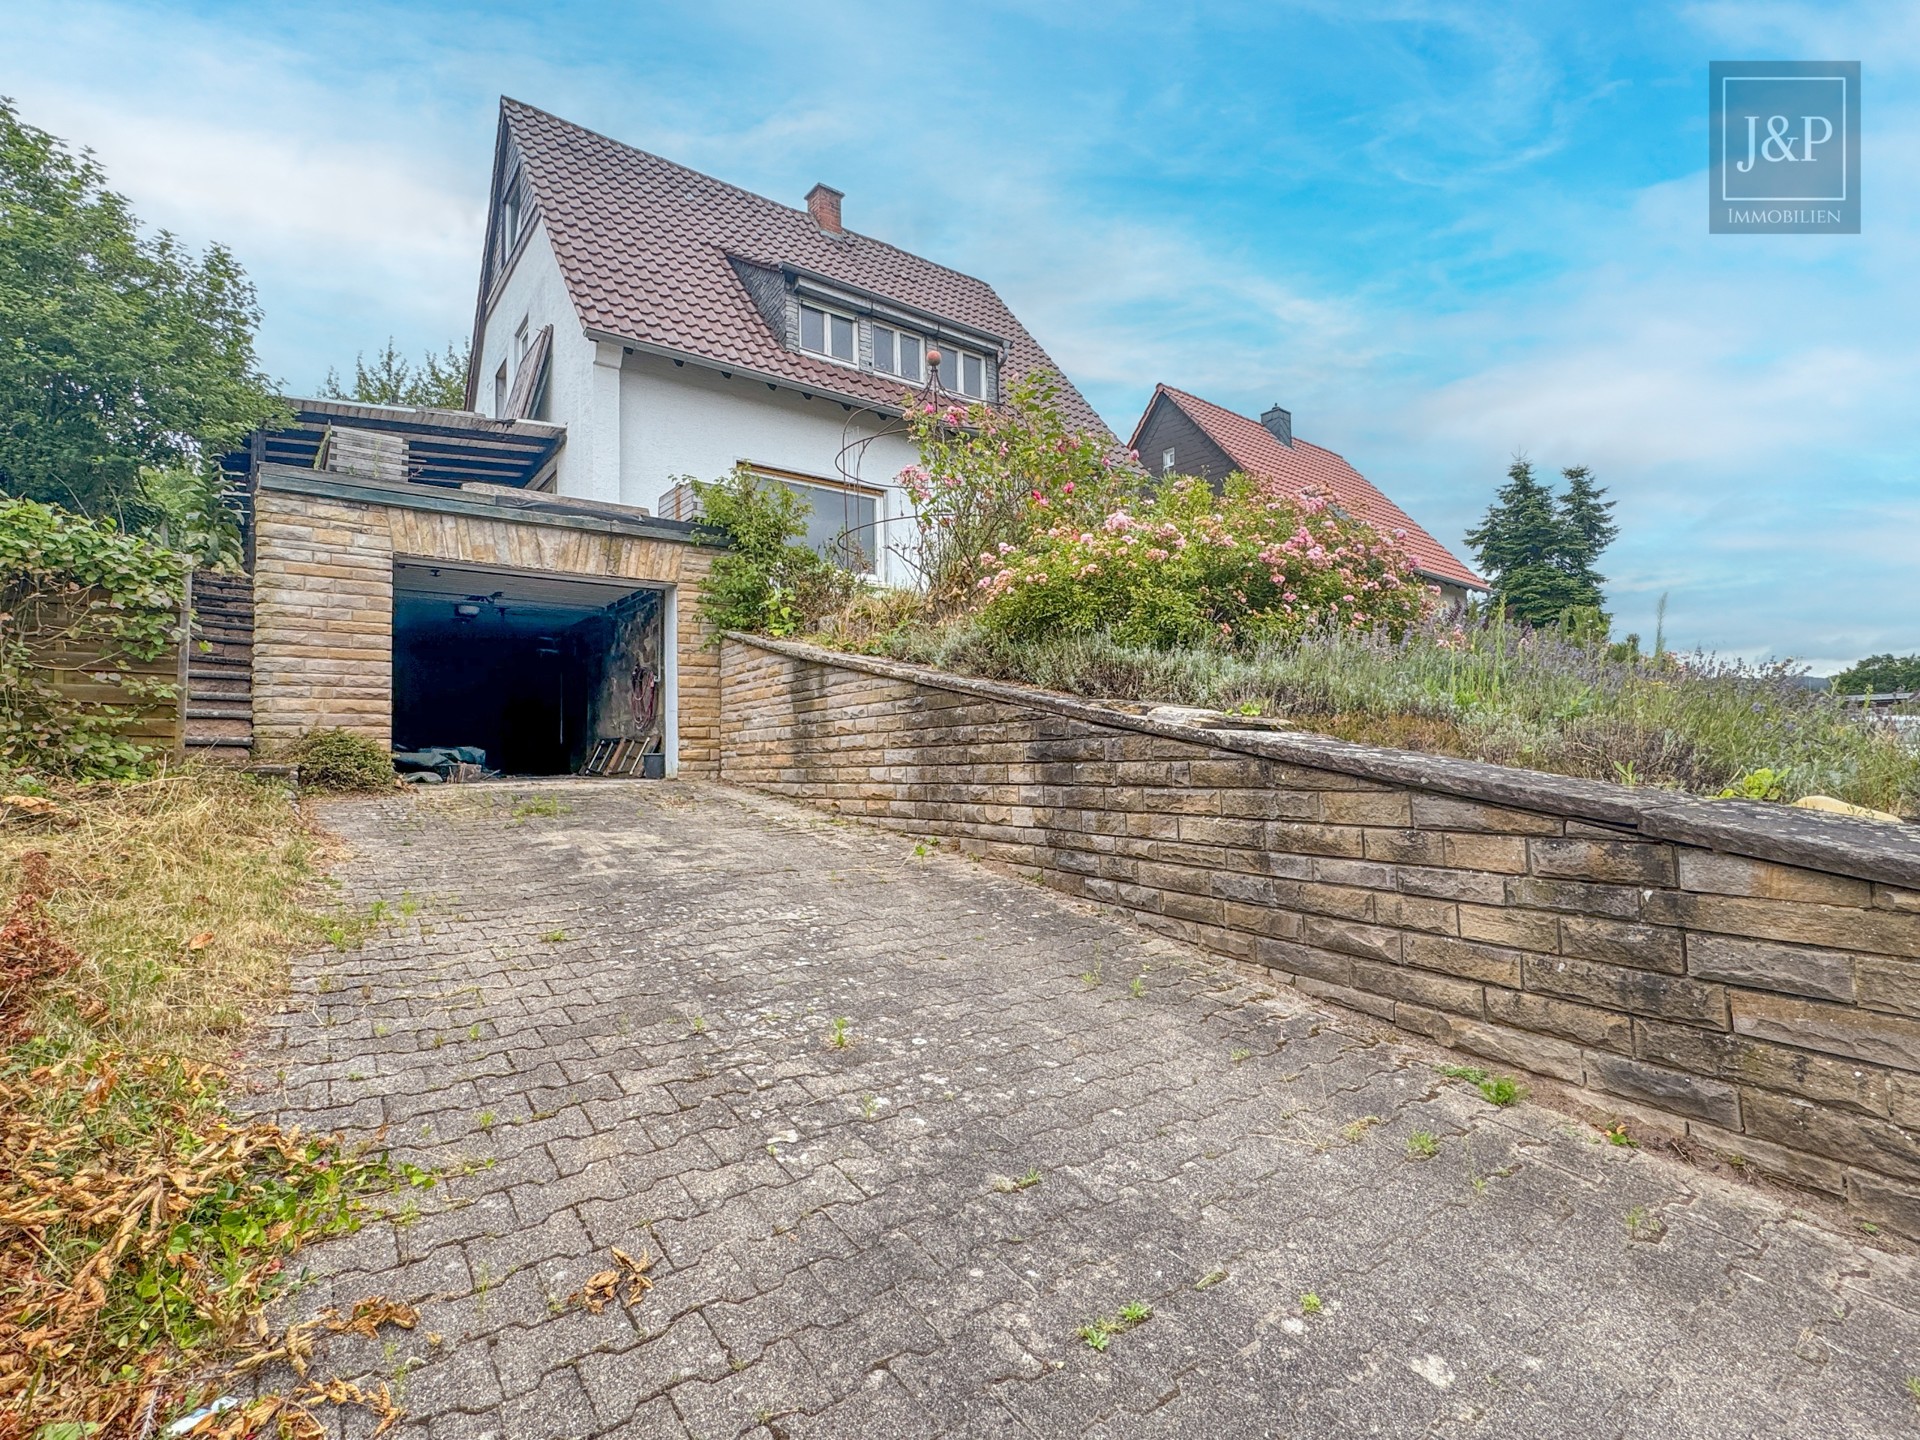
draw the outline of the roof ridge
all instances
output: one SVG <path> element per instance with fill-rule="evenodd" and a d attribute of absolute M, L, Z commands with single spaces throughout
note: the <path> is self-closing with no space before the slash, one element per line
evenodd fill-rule
<path fill-rule="evenodd" d="M 789 205 L 763 193 L 726 180 L 563 117 L 537 106 L 502 94 L 501 105 L 503 111 L 511 106 L 541 117 L 567 129 L 600 140 L 756 202 L 777 207 L 798 216 L 811 215 L 804 205 Z M 899 255 L 985 287 L 999 297 L 991 282 L 869 233 L 844 228 L 842 234 L 885 249 Z M 526 148 L 522 146 L 522 159 L 524 164 Z"/>

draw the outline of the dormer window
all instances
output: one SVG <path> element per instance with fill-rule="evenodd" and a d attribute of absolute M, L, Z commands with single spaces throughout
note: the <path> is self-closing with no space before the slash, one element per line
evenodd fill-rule
<path fill-rule="evenodd" d="M 800 342 L 803 349 L 851 364 L 856 361 L 855 324 L 852 318 L 810 305 L 801 305 L 800 310 Z"/>
<path fill-rule="evenodd" d="M 944 388 L 953 393 L 976 399 L 985 399 L 985 385 L 986 363 L 983 357 L 942 344 L 943 358 L 941 379 Z"/>
<path fill-rule="evenodd" d="M 876 323 L 873 327 L 873 366 L 876 371 L 914 382 L 921 380 L 923 343 L 919 335 Z"/>

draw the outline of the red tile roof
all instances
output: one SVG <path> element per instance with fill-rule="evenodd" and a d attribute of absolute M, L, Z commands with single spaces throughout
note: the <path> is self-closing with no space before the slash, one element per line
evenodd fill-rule
<path fill-rule="evenodd" d="M 1399 530 L 1418 570 L 1426 577 L 1484 590 L 1487 584 L 1338 454 L 1295 438 L 1292 446 L 1284 445 L 1261 423 L 1161 383 L 1143 414 L 1130 443 L 1136 445 L 1153 406 L 1163 398 L 1176 406 L 1228 456 L 1236 468 L 1247 474 L 1288 484 L 1302 490 L 1313 488 L 1328 494 L 1341 508 L 1386 535 Z"/>
<path fill-rule="evenodd" d="M 772 268 L 790 266 L 859 292 L 1007 341 L 1003 385 L 1037 370 L 1060 371 L 989 285 L 867 236 L 823 230 L 805 210 L 777 203 L 590 131 L 522 103 L 502 98 L 502 130 L 521 156 L 524 175 L 585 330 L 895 412 L 906 382 L 828 362 L 788 348 L 764 318 L 728 256 Z M 1075 388 L 1061 376 L 1059 406 L 1069 426 L 1112 439 L 1106 426 Z"/>

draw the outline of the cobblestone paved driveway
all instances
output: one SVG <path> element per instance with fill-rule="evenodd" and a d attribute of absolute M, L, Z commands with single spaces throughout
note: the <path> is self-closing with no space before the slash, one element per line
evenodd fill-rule
<path fill-rule="evenodd" d="M 376 1293 L 420 1304 L 423 1322 L 395 1343 L 334 1339 L 318 1371 L 400 1380 L 408 1435 L 475 1437 L 814 1436 L 1880 1436 L 1915 1433 L 1920 1347 L 1915 1264 L 1796 1221 L 1777 1200 L 1626 1148 L 1532 1105 L 1501 1110 L 1434 1071 L 1431 1053 L 1286 996 L 1268 1000 L 1194 953 L 957 857 L 715 785 L 598 782 L 444 791 L 332 806 L 322 813 L 357 851 L 343 872 L 351 905 L 385 900 L 396 916 L 361 949 L 300 962 L 294 1002 L 256 1054 L 278 1119 L 365 1134 L 386 1123 L 399 1156 L 453 1175 L 396 1218 L 307 1252 L 322 1279 L 293 1303 L 302 1315 Z M 615 1247 L 656 1256 L 650 1293 L 596 1314 L 566 1302 Z M 1075 1331 L 1135 1303 L 1152 1317 L 1091 1347 Z"/>

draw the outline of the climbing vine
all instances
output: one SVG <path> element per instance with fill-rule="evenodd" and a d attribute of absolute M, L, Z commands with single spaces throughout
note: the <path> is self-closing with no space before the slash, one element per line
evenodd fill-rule
<path fill-rule="evenodd" d="M 163 546 L 120 530 L 109 520 L 88 518 L 30 500 L 0 497 L 0 771 L 17 770 L 83 778 L 126 777 L 145 767 L 147 753 L 121 733 L 141 703 L 169 698 L 174 687 L 150 677 L 123 673 L 123 667 L 157 659 L 174 643 L 187 559 Z M 58 653 L 78 658 L 93 681 L 119 686 L 131 704 L 105 705 L 79 699 L 60 685 L 53 661 Z"/>

